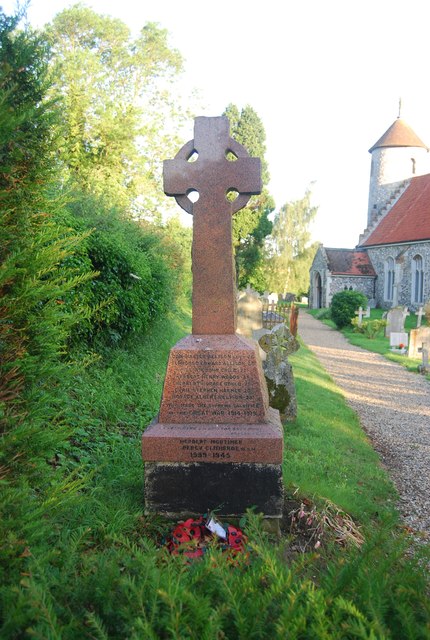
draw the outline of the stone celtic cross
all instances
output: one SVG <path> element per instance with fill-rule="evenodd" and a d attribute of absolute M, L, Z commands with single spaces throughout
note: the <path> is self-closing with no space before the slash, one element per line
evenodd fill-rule
<path fill-rule="evenodd" d="M 259 158 L 250 158 L 244 147 L 232 139 L 229 134 L 229 122 L 227 117 L 196 117 L 194 127 L 194 138 L 183 146 L 173 160 L 164 161 L 163 177 L 165 194 L 174 198 L 184 210 L 193 215 L 193 247 L 192 252 L 193 286 L 193 320 L 192 331 L 194 335 L 234 334 L 236 326 L 236 294 L 232 239 L 232 215 L 246 205 L 251 195 L 261 193 L 261 164 Z M 194 191 L 198 193 L 198 200 L 193 203 L 188 196 Z M 231 191 L 239 193 L 234 201 L 230 201 L 227 196 Z"/>

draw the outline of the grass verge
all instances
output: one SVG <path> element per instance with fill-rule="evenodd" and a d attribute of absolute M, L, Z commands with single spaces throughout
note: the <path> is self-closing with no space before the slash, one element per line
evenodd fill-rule
<path fill-rule="evenodd" d="M 0 631 L 1 638 L 94 639 L 238 639 L 285 638 L 292 639 L 414 639 L 430 637 L 430 615 L 426 578 L 417 558 L 405 557 L 406 540 L 395 526 L 394 491 L 351 410 L 312 354 L 304 347 L 292 358 L 297 384 L 299 418 L 286 427 L 285 481 L 288 488 L 300 487 L 301 497 L 310 496 L 322 510 L 327 498 L 352 514 L 365 533 L 366 543 L 360 548 L 326 542 L 315 552 L 291 559 L 292 534 L 275 541 L 263 532 L 259 518 L 250 514 L 246 531 L 249 541 L 248 554 L 232 557 L 211 548 L 201 561 L 188 564 L 184 557 L 171 557 L 160 543 L 167 527 L 163 521 L 143 516 L 143 469 L 140 453 L 140 437 L 143 427 L 157 410 L 169 347 L 189 329 L 189 314 L 183 313 L 157 324 L 149 335 L 112 352 L 79 376 L 70 392 L 65 414 L 74 434 L 46 463 L 45 474 L 35 487 L 24 477 L 1 480 Z"/>

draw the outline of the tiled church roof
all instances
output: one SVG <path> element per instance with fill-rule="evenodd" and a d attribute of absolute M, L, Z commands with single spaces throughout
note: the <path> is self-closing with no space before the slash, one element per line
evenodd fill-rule
<path fill-rule="evenodd" d="M 397 119 L 387 130 L 383 135 L 369 150 L 370 154 L 375 148 L 386 147 L 418 147 L 427 148 L 427 147 L 406 122 L 400 118 Z"/>
<path fill-rule="evenodd" d="M 361 246 L 366 247 L 376 245 L 392 244 L 425 240 L 430 240 L 430 174 L 412 178 L 409 186 L 387 214 Z"/>
<path fill-rule="evenodd" d="M 332 275 L 374 276 L 375 276 L 375 272 L 368 256 L 365 251 L 345 249 L 325 248 L 325 252 L 328 260 L 328 267 Z"/>

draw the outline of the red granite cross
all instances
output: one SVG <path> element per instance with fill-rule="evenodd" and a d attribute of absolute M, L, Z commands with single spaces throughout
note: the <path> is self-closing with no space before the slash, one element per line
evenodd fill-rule
<path fill-rule="evenodd" d="M 251 195 L 261 193 L 261 164 L 259 158 L 250 158 L 245 148 L 229 137 L 229 122 L 227 117 L 197 117 L 194 126 L 194 139 L 185 144 L 173 160 L 164 161 L 164 190 L 166 195 L 173 196 L 181 207 L 193 215 L 193 248 L 192 252 L 193 286 L 193 334 L 201 335 L 218 334 L 234 334 L 236 326 L 236 297 L 235 276 L 232 243 L 232 215 L 246 205 Z M 193 203 L 187 196 L 193 191 L 198 191 L 199 199 Z M 226 196 L 232 190 L 239 194 L 232 203 Z M 229 159 L 233 153 L 234 160 Z"/>

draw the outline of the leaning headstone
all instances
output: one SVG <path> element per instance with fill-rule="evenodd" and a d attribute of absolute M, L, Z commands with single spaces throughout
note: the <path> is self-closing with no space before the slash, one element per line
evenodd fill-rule
<path fill-rule="evenodd" d="M 242 292 L 239 296 L 237 304 L 237 333 L 245 336 L 251 338 L 253 337 L 253 331 L 257 330 L 262 328 L 263 312 L 263 305 L 258 295 L 246 292 Z"/>
<path fill-rule="evenodd" d="M 259 343 L 261 347 L 266 353 L 266 358 L 263 363 L 263 367 L 268 389 L 270 406 L 280 411 L 281 421 L 296 419 L 297 414 L 297 404 L 294 380 L 292 368 L 288 360 L 288 355 L 298 350 L 299 344 L 297 340 L 291 333 L 284 323 L 275 327 L 268 333 L 260 338 Z"/>
<path fill-rule="evenodd" d="M 227 117 L 199 117 L 195 119 L 194 139 L 184 145 L 175 158 L 164 162 L 164 191 L 175 198 L 179 205 L 193 216 L 193 305 L 192 334 L 182 339 L 171 349 L 158 418 L 143 434 L 142 447 L 145 464 L 145 492 L 146 512 L 157 512 L 165 515 L 202 514 L 214 509 L 222 515 L 241 515 L 252 505 L 267 517 L 280 518 L 282 514 L 283 491 L 282 483 L 283 438 L 279 412 L 269 407 L 268 393 L 256 344 L 236 334 L 236 301 L 234 263 L 232 249 L 232 215 L 246 205 L 251 195 L 261 192 L 261 165 L 259 159 L 249 157 L 245 149 L 229 136 L 229 122 Z M 200 197 L 193 204 L 187 195 L 192 190 L 198 191 Z M 233 202 L 225 197 L 230 189 L 240 193 Z M 234 153 L 235 161 L 227 160 L 228 153 Z M 196 162 L 188 162 L 197 152 Z"/>
<path fill-rule="evenodd" d="M 408 355 L 410 358 L 419 359 L 420 357 L 420 353 L 419 349 L 422 348 L 423 343 L 426 348 L 430 348 L 430 327 L 426 326 L 422 326 L 417 329 L 412 329 L 410 332 L 410 337 Z"/>
<path fill-rule="evenodd" d="M 387 322 L 385 334 L 388 338 L 392 332 L 403 332 L 404 328 L 405 312 L 403 307 L 396 307 L 389 310 L 387 314 Z"/>

